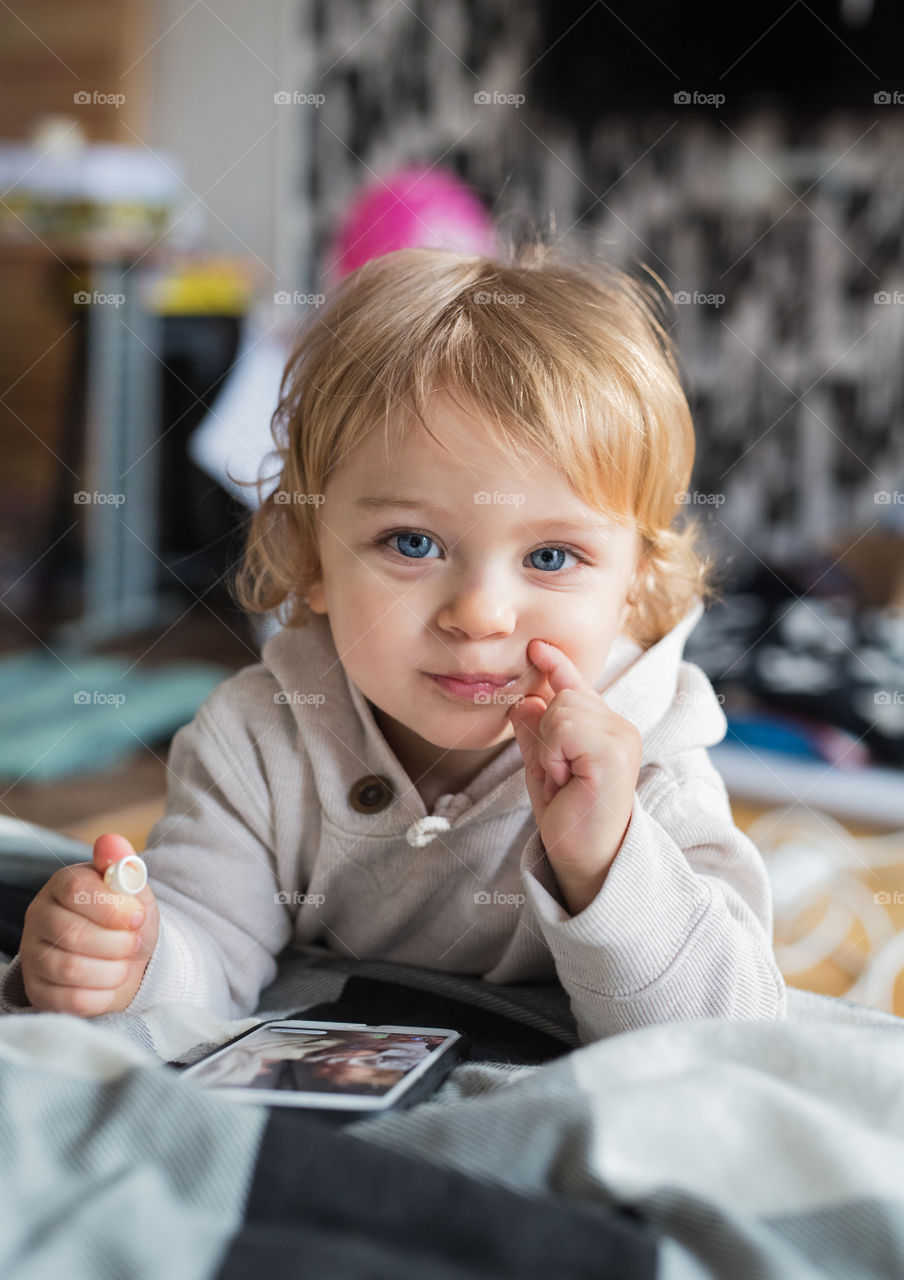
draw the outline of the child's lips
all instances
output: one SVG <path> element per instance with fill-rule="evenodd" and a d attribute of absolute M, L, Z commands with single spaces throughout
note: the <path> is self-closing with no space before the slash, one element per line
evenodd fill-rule
<path fill-rule="evenodd" d="M 429 673 L 435 678 L 452 679 L 465 683 L 491 683 L 499 685 L 510 683 L 517 679 L 518 675 L 499 675 L 483 671 L 472 672 Z"/>
<path fill-rule="evenodd" d="M 434 673 L 427 673 L 431 679 L 447 692 L 456 696 L 472 700 L 478 695 L 485 695 L 494 693 L 500 689 L 511 685 L 518 679 L 518 675 L 506 676 L 490 676 L 485 673 L 475 673 L 443 675 Z"/>

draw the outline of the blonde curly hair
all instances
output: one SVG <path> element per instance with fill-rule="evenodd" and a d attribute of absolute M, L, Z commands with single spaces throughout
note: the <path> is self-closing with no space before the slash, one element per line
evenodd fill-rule
<path fill-rule="evenodd" d="M 235 599 L 249 613 L 271 613 L 285 626 L 300 627 L 309 619 L 306 596 L 319 571 L 316 503 L 286 500 L 292 494 L 321 495 L 331 472 L 382 420 L 386 434 L 404 406 L 429 435 L 430 397 L 440 387 L 481 417 L 515 455 L 544 456 L 567 477 L 588 506 L 614 517 L 634 518 L 643 546 L 624 629 L 645 649 L 663 637 L 696 600 L 714 596 L 712 560 L 698 551 L 699 525 L 687 516 L 685 497 L 694 459 L 694 430 L 671 341 L 663 323 L 665 290 L 636 279 L 608 264 L 534 244 L 498 257 L 472 256 L 441 249 L 404 249 L 370 260 L 344 279 L 301 330 L 285 369 L 271 428 L 279 468 L 277 484 L 250 518 L 244 555 L 230 588 Z M 254 482 L 260 492 L 273 483 L 273 474 Z"/>

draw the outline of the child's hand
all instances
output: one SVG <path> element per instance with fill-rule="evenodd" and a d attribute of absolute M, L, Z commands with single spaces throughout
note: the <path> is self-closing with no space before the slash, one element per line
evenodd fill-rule
<path fill-rule="evenodd" d="M 602 696 L 587 683 L 572 662 L 558 647 L 536 638 L 529 643 L 527 657 L 545 679 L 554 695 L 548 705 L 540 695 L 529 695 L 508 711 L 523 758 L 529 796 L 546 853 L 569 910 L 575 916 L 592 901 L 601 888 L 629 825 L 642 754 L 642 737 L 634 725 L 608 708 Z"/>
<path fill-rule="evenodd" d="M 102 878 L 108 866 L 135 851 L 123 836 L 105 833 L 94 842 L 93 862 L 63 867 L 52 875 L 27 908 L 19 954 L 26 995 L 35 1009 L 90 1017 L 126 1009 L 136 993 L 156 945 L 159 929 L 159 910 L 148 884 L 136 895 L 112 893 Z M 133 924 L 133 915 L 140 910 L 144 920 Z"/>

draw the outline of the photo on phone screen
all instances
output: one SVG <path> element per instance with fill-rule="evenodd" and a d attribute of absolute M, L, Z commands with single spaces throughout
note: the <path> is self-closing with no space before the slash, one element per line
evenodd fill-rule
<path fill-rule="evenodd" d="M 323 1024 L 300 1025 L 289 1022 L 273 1022 L 256 1028 L 187 1069 L 184 1074 L 202 1084 L 257 1095 L 262 1102 L 275 1093 L 285 1101 L 306 1099 L 309 1105 L 341 1105 L 341 1100 L 383 1099 L 393 1103 L 410 1084 L 441 1065 L 451 1067 L 461 1046 L 458 1032 L 429 1028 L 363 1027 Z"/>

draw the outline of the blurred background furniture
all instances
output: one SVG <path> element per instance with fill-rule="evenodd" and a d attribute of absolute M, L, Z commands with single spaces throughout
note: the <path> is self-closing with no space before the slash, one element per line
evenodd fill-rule
<path fill-rule="evenodd" d="M 229 483 L 223 459 L 250 480 L 268 449 L 281 365 L 294 332 L 343 267 L 340 227 L 368 188 L 387 198 L 393 175 L 418 169 L 468 186 L 504 238 L 584 239 L 633 272 L 649 266 L 675 298 L 673 319 L 698 436 L 697 464 L 686 501 L 722 569 L 724 605 L 710 610 L 688 647 L 723 697 L 730 731 L 712 758 L 726 779 L 737 819 L 769 847 L 783 814 L 803 805 L 824 837 L 815 859 L 775 848 L 778 947 L 790 966 L 836 931 L 838 946 L 793 980 L 840 992 L 856 983 L 882 918 L 857 919 L 840 823 L 864 856 L 863 883 L 898 934 L 895 863 L 856 839 L 901 830 L 901 542 L 904 524 L 904 116 L 897 64 L 904 14 L 891 0 L 767 4 L 727 13 L 708 2 L 673 12 L 667 4 L 588 6 L 577 0 L 453 0 L 428 8 L 370 0 L 281 0 L 255 9 L 238 1 L 12 0 L 0 10 L 0 115 L 10 147 L 43 146 L 29 179 L 1 183 L 3 306 L 0 310 L 0 652 L 9 662 L 6 738 L 29 748 L 28 763 L 3 778 L 5 811 L 85 838 L 116 828 L 140 844 L 163 803 L 166 747 L 176 724 L 190 718 L 207 680 L 256 660 L 267 626 L 244 617 L 227 590 L 254 492 Z M 136 247 L 54 254 L 49 202 L 33 198 L 53 153 L 82 135 L 87 146 L 129 148 L 165 177 L 165 219 Z M 154 709 L 141 724 L 113 705 L 108 723 L 121 755 L 80 760 L 70 744 L 100 729 L 100 704 L 72 704 L 76 656 L 115 662 L 86 692 L 103 697 L 136 675 L 172 681 L 169 702 L 135 681 L 133 706 Z M 135 480 L 124 504 L 76 504 L 76 491 L 120 494 Z M 56 201 L 84 221 L 118 202 Z M 31 665 L 40 651 L 60 668 L 56 682 Z M 128 297 L 121 306 L 94 305 L 94 294 Z M 40 717 L 25 695 L 44 688 Z M 120 229 L 141 213 L 119 207 Z"/>

